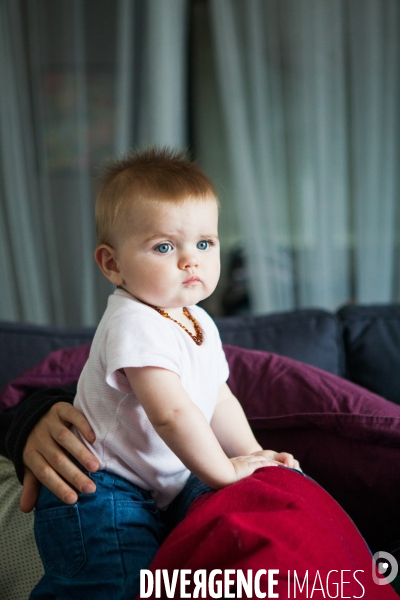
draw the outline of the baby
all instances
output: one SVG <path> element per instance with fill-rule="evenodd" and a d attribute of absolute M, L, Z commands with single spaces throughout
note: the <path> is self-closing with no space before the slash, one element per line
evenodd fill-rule
<path fill-rule="evenodd" d="M 196 304 L 212 294 L 219 280 L 218 200 L 211 182 L 194 163 L 175 151 L 151 149 L 133 154 L 109 164 L 105 171 L 96 205 L 97 245 L 95 259 L 102 272 L 116 287 L 94 337 L 89 358 L 80 377 L 74 405 L 87 415 L 97 439 L 91 446 L 80 436 L 100 462 L 100 472 L 88 474 L 96 483 L 95 494 L 80 494 L 77 505 L 65 505 L 43 487 L 36 510 L 35 533 L 46 574 L 32 593 L 31 598 L 68 598 L 103 599 L 135 598 L 139 591 L 139 570 L 148 567 L 166 534 L 183 518 L 194 499 L 207 492 L 233 484 L 261 467 L 282 465 L 299 469 L 298 462 L 289 454 L 262 449 L 255 439 L 241 407 L 226 383 L 229 372 L 218 331 L 212 319 Z"/>

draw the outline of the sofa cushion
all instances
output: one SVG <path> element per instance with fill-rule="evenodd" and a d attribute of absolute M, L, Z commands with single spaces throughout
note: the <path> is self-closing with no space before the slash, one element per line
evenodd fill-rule
<path fill-rule="evenodd" d="M 337 312 L 343 326 L 347 370 L 345 375 L 352 381 L 369 389 L 395 403 L 400 404 L 400 305 L 376 305 L 372 306 L 347 306 Z"/>
<path fill-rule="evenodd" d="M 38 364 L 27 370 L 21 375 L 13 380 L 4 388 L 0 394 L 0 411 L 17 405 L 27 397 L 36 391 L 48 388 L 55 388 L 69 386 L 75 384 L 78 380 L 84 365 L 89 355 L 90 347 L 90 343 L 74 347 L 57 350 L 51 353 Z"/>
<path fill-rule="evenodd" d="M 255 435 L 262 447 L 291 452 L 299 461 L 304 471 L 324 487 L 341 505 L 353 519 L 373 551 L 384 550 L 394 553 L 398 552 L 400 545 L 400 521 L 397 516 L 400 503 L 400 490 L 398 475 L 400 468 L 400 407 L 348 381 L 315 368 L 281 356 L 224 346 L 231 372 L 229 386 L 241 402 Z"/>
<path fill-rule="evenodd" d="M 289 312 L 268 315 L 247 317 L 228 317 L 215 320 L 223 343 L 250 349 L 272 352 L 287 356 L 344 377 L 345 373 L 345 358 L 340 321 L 333 314 L 323 310 L 313 309 L 302 309 Z"/>
<path fill-rule="evenodd" d="M 31 325 L 16 323 L 0 322 L 0 391 L 9 382 L 46 357 L 51 352 L 58 349 L 78 346 L 91 341 L 94 334 L 94 328 L 65 328 Z"/>
<path fill-rule="evenodd" d="M 253 429 L 317 428 L 335 433 L 352 439 L 400 447 L 400 407 L 349 381 L 319 369 L 285 357 L 264 352 L 252 351 L 225 345 L 224 349 L 230 366 L 229 386 L 240 401 Z"/>

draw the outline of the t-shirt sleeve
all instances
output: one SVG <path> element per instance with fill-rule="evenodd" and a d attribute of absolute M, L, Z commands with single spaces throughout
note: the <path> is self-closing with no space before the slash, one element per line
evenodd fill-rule
<path fill-rule="evenodd" d="M 172 371 L 180 375 L 181 366 L 179 345 L 169 326 L 156 316 L 116 314 L 113 318 L 107 333 L 104 356 L 107 383 L 112 387 L 124 393 L 128 393 L 132 391 L 126 376 L 118 370 L 129 367 L 157 367 Z"/>

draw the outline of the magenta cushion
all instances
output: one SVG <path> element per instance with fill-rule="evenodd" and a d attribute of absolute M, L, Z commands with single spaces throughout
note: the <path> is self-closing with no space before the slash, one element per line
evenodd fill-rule
<path fill-rule="evenodd" d="M 314 427 L 342 435 L 351 439 L 400 447 L 400 406 L 384 399 L 342 378 L 306 364 L 280 355 L 225 345 L 224 349 L 230 366 L 229 386 L 239 399 L 254 430 L 267 429 L 305 428 Z M 26 396 L 39 389 L 73 384 L 77 381 L 90 349 L 90 343 L 73 348 L 57 350 L 9 384 L 0 395 L 0 410 L 16 405 Z"/>
<path fill-rule="evenodd" d="M 24 372 L 24 373 L 9 383 L 2 391 L 0 395 L 0 411 L 16 405 L 29 395 L 38 390 L 49 388 L 55 388 L 75 384 L 78 380 L 83 367 L 88 357 L 90 349 L 90 343 L 72 348 L 58 350 L 51 353 L 43 360 L 38 364 Z"/>
<path fill-rule="evenodd" d="M 356 440 L 396 446 L 400 447 L 400 406 L 342 378 L 306 364 L 276 354 L 246 350 L 231 346 L 224 346 L 231 373 L 228 383 L 232 391 L 239 399 L 254 430 L 315 427 Z"/>
<path fill-rule="evenodd" d="M 224 349 L 230 366 L 229 386 L 239 399 L 254 430 L 269 429 L 305 428 L 314 427 L 342 435 L 351 439 L 400 447 L 400 406 L 346 380 L 317 368 L 280 355 L 225 345 Z M 27 395 L 39 389 L 73 384 L 78 379 L 90 349 L 90 343 L 73 348 L 58 350 L 48 355 L 43 361 L 25 372 L 6 387 L 0 395 L 0 410 L 16 405 Z"/>

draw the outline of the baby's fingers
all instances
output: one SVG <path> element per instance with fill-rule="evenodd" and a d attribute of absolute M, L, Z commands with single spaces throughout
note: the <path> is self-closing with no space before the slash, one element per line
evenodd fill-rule
<path fill-rule="evenodd" d="M 282 453 L 277 453 L 276 458 L 281 464 L 283 464 L 288 467 L 294 469 L 301 470 L 299 463 L 293 456 L 292 454 L 284 452 L 280 452 Z"/>
<path fill-rule="evenodd" d="M 288 467 L 293 468 L 295 461 L 295 460 L 292 454 L 284 452 L 281 452 L 276 454 L 276 460 L 282 464 L 283 464 Z"/>

